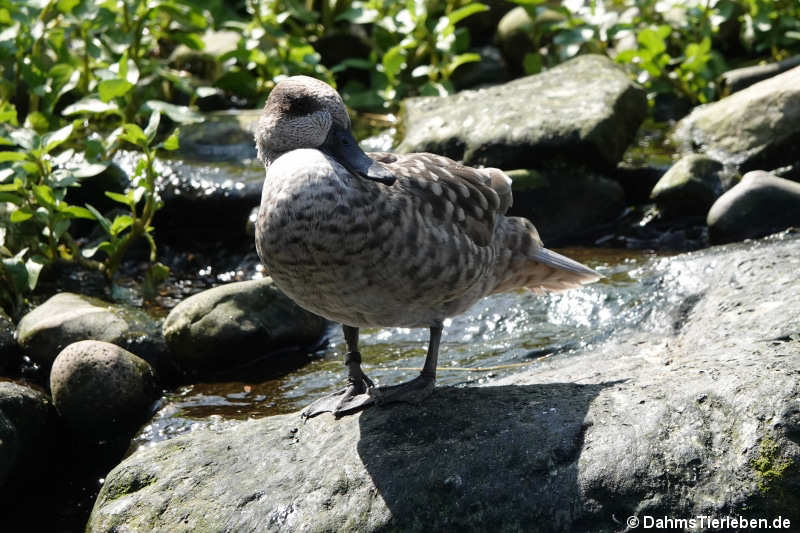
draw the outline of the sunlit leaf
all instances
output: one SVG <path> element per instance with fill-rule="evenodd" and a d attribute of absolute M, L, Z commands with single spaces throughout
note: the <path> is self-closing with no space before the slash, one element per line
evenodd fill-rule
<path fill-rule="evenodd" d="M 115 218 L 110 227 L 110 231 L 111 235 L 117 235 L 129 227 L 133 224 L 133 218 L 129 215 L 120 215 Z"/>
<path fill-rule="evenodd" d="M 77 218 L 93 220 L 98 220 L 91 211 L 85 208 L 77 206 L 65 205 L 63 204 L 58 207 L 59 212 L 66 214 L 73 218 Z"/>
<path fill-rule="evenodd" d="M 129 206 L 133 206 L 132 197 L 125 195 L 121 194 L 110 191 L 105 191 L 104 194 L 111 199 L 115 201 L 123 204 Z"/>
<path fill-rule="evenodd" d="M 162 142 L 159 146 L 160 147 L 166 150 L 171 151 L 177 150 L 179 147 L 179 130 L 175 129 L 169 137 Z"/>
<path fill-rule="evenodd" d="M 34 195 L 40 204 L 51 208 L 55 207 L 56 202 L 52 190 L 49 186 L 45 185 L 34 185 L 32 188 Z"/>
<path fill-rule="evenodd" d="M 28 220 L 34 216 L 34 213 L 30 209 L 24 208 L 19 208 L 14 211 L 10 214 L 9 219 L 12 223 L 17 223 L 22 222 Z"/>
<path fill-rule="evenodd" d="M 43 148 L 45 153 L 48 153 L 67 140 L 72 133 L 73 129 L 73 125 L 71 124 L 52 132 L 47 133 L 42 136 L 41 145 Z"/>
<path fill-rule="evenodd" d="M 447 17 L 451 25 L 454 25 L 463 19 L 475 13 L 490 10 L 487 5 L 480 3 L 472 3 L 460 8 L 452 11 Z"/>
<path fill-rule="evenodd" d="M 161 117 L 161 112 L 157 110 L 152 112 L 149 118 L 148 123 L 144 130 L 144 133 L 147 138 L 148 144 L 152 143 L 156 135 L 160 121 Z"/>
<path fill-rule="evenodd" d="M 399 45 L 397 45 L 388 50 L 381 61 L 384 68 L 384 73 L 391 79 L 395 78 L 405 65 L 405 50 Z"/>
<path fill-rule="evenodd" d="M 113 99 L 127 94 L 135 85 L 124 79 L 112 79 L 110 80 L 103 80 L 98 83 L 98 92 L 100 99 L 104 102 L 108 102 Z"/>
<path fill-rule="evenodd" d="M 27 158 L 27 154 L 23 152 L 16 152 L 2 151 L 0 154 L 0 162 L 19 161 L 23 160 Z"/>
<path fill-rule="evenodd" d="M 77 114 L 98 114 L 119 113 L 120 110 L 117 104 L 113 102 L 108 103 L 103 101 L 98 98 L 89 96 L 91 97 L 86 97 L 66 107 L 61 113 L 65 116 L 69 116 Z"/>
<path fill-rule="evenodd" d="M 129 123 L 123 125 L 124 133 L 119 137 L 122 139 L 141 147 L 145 147 L 148 145 L 148 141 L 147 137 L 140 127 L 135 124 Z"/>

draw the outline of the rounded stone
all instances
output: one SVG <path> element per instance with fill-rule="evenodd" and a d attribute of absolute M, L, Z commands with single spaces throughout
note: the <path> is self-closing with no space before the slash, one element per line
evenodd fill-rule
<path fill-rule="evenodd" d="M 739 183 L 717 199 L 709 211 L 707 218 L 710 241 L 715 244 L 738 241 L 750 238 L 756 238 L 794 226 L 800 226 L 800 183 L 780 178 L 763 171 L 753 171 L 746 174 Z"/>
<path fill-rule="evenodd" d="M 152 367 L 143 359 L 113 344 L 101 341 L 87 340 L 71 344 L 59 353 L 53 365 L 50 377 L 50 386 L 54 405 L 59 415 L 73 427 L 80 431 L 92 434 L 110 434 L 113 430 L 133 428 L 145 418 L 159 393 Z"/>
<path fill-rule="evenodd" d="M 714 201 L 722 192 L 722 182 L 720 174 L 724 168 L 722 164 L 706 156 L 698 154 L 690 154 L 682 158 L 671 167 L 657 183 L 653 189 L 650 196 L 664 213 L 670 215 L 705 215 Z"/>
<path fill-rule="evenodd" d="M 41 478 L 50 465 L 48 447 L 50 442 L 52 421 L 52 406 L 45 394 L 27 386 L 8 381 L 0 381 L 0 492 L 4 489 L 10 491 L 18 489 L 30 481 Z"/>

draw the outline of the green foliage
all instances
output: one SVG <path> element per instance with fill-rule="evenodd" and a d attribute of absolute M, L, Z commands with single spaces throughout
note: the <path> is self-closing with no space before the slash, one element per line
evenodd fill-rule
<path fill-rule="evenodd" d="M 647 88 L 650 94 L 676 94 L 696 103 L 710 102 L 719 96 L 716 80 L 728 67 L 723 55 L 726 50 L 740 48 L 756 55 L 767 53 L 777 60 L 800 51 L 800 4 L 794 0 L 715 0 L 665 3 L 654 0 L 620 0 L 594 4 L 589 11 L 577 14 L 545 0 L 513 0 L 525 8 L 531 18 L 530 31 L 533 51 L 526 55 L 524 65 L 527 73 L 535 73 L 581 53 L 608 53 L 631 71 L 632 75 Z M 600 17 L 597 12 L 601 7 L 612 16 Z M 627 17 L 613 16 L 614 12 L 625 13 Z"/>

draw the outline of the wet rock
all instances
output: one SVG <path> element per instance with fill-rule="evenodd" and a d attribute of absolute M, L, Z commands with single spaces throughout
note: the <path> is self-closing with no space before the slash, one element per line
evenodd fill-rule
<path fill-rule="evenodd" d="M 153 369 L 145 360 L 122 348 L 108 342 L 87 340 L 71 344 L 62 350 L 54 361 L 50 376 L 50 387 L 55 408 L 68 425 L 79 432 L 102 436 L 111 436 L 120 431 L 133 429 L 147 417 L 152 403 L 160 396 Z"/>
<path fill-rule="evenodd" d="M 567 166 L 554 166 L 542 171 L 534 170 L 514 170 L 507 172 L 512 180 L 514 203 L 509 212 L 512 215 L 525 217 L 533 221 L 543 240 L 549 246 L 567 241 L 595 236 L 602 225 L 612 221 L 619 216 L 625 206 L 625 195 L 620 185 L 615 181 L 590 170 L 571 168 Z"/>
<path fill-rule="evenodd" d="M 753 171 L 746 174 L 739 183 L 724 194 L 715 202 L 708 213 L 707 222 L 709 229 L 709 236 L 712 243 L 725 243 L 763 236 L 790 227 L 800 227 L 800 184 L 780 178 L 763 171 Z"/>
<path fill-rule="evenodd" d="M 800 161 L 800 66 L 784 73 L 751 86 L 717 102 L 695 108 L 689 116 L 679 122 L 673 134 L 673 139 L 684 152 L 703 152 L 708 156 L 725 164 L 738 166 L 742 171 L 761 169 L 768 170 Z"/>
<path fill-rule="evenodd" d="M 219 111 L 205 114 L 204 121 L 181 126 L 179 143 L 180 147 L 178 153 L 189 158 L 210 161 L 237 161 L 256 158 L 256 151 L 254 143 L 254 128 L 262 111 L 257 109 Z"/>
<path fill-rule="evenodd" d="M 673 257 L 658 287 L 677 290 L 679 273 L 686 269 L 703 274 L 695 297 L 687 301 L 672 327 L 659 334 L 633 332 L 591 351 L 547 359 L 532 369 L 485 387 L 439 388 L 422 405 L 393 405 L 338 419 L 323 415 L 304 424 L 297 413 L 239 422 L 219 431 L 201 430 L 138 450 L 107 475 L 87 526 L 87 531 L 156 529 L 234 531 L 526 531 L 535 523 L 538 531 L 618 531 L 627 516 L 733 516 L 800 519 L 800 448 L 797 441 L 800 413 L 797 394 L 797 371 L 800 361 L 797 320 L 800 298 L 796 259 L 800 254 L 800 236 L 786 235 L 779 239 Z"/>
<path fill-rule="evenodd" d="M 45 368 L 50 368 L 59 352 L 74 342 L 91 339 L 109 342 L 136 353 L 153 364 L 157 369 L 164 364 L 162 357 L 167 349 L 158 323 L 141 310 L 122 305 L 112 304 L 99 299 L 72 293 L 58 293 L 23 317 L 17 326 L 17 338 L 22 348 L 31 359 Z"/>
<path fill-rule="evenodd" d="M 800 65 L 800 56 L 796 56 L 776 63 L 771 63 L 735 69 L 722 74 L 721 79 L 722 88 L 729 93 L 735 93 L 754 84 L 784 72 Z"/>
<path fill-rule="evenodd" d="M 48 455 L 45 451 L 49 442 L 52 423 L 52 407 L 46 395 L 29 387 L 8 381 L 0 381 L 0 494 L 6 493 L 11 495 L 27 483 L 38 478 L 49 466 Z M 8 500 L 2 498 L 0 502 L 0 511 Z"/>
<path fill-rule="evenodd" d="M 474 91 L 465 91 L 446 97 L 411 98 L 405 101 L 402 124 L 406 136 L 398 148 L 399 152 L 435 152 L 475 166 L 479 164 L 507 169 L 520 168 L 538 168 L 545 163 L 559 158 L 571 162 L 581 161 L 598 168 L 612 168 L 620 159 L 644 117 L 647 107 L 644 91 L 633 84 L 622 70 L 605 56 L 583 55 L 538 75 L 525 77 L 496 87 Z"/>
<path fill-rule="evenodd" d="M 697 154 L 689 154 L 681 159 L 672 166 L 656 184 L 651 193 L 651 197 L 666 216 L 697 215 L 705 215 L 717 197 L 722 194 L 723 187 L 721 176 L 723 165 L 717 161 L 705 156 Z"/>
<path fill-rule="evenodd" d="M 300 308 L 274 286 L 270 278 L 232 283 L 213 288 L 194 295 L 181 302 L 169 314 L 163 325 L 163 332 L 171 351 L 179 366 L 188 372 L 206 372 L 223 370 L 264 356 L 279 349 L 308 346 L 317 343 L 324 335 L 328 326 L 327 321 Z"/>

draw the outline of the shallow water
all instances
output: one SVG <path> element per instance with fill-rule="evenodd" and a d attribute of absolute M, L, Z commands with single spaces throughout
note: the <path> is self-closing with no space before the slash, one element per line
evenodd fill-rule
<path fill-rule="evenodd" d="M 446 321 L 439 357 L 438 385 L 458 386 L 485 383 L 521 370 L 534 368 L 545 358 L 574 356 L 580 352 L 593 349 L 624 331 L 651 331 L 656 335 L 670 332 L 688 297 L 703 290 L 703 272 L 690 261 L 678 261 L 646 251 L 574 248 L 560 251 L 593 267 L 606 277 L 593 285 L 559 294 L 538 294 L 522 291 L 491 296 L 479 302 L 467 312 Z M 346 371 L 341 361 L 346 347 L 340 329 L 335 327 L 327 344 L 314 353 L 280 353 L 240 373 L 237 378 L 192 384 L 166 393 L 150 423 L 137 435 L 134 444 L 138 446 L 165 439 L 202 427 L 224 426 L 226 421 L 269 416 L 297 411 L 315 399 L 343 386 Z M 394 384 L 414 377 L 424 362 L 428 332 L 422 329 L 386 328 L 362 330 L 360 340 L 364 371 L 380 384 Z"/>

